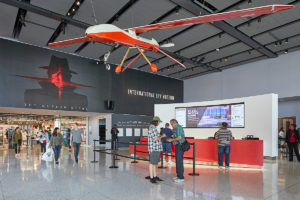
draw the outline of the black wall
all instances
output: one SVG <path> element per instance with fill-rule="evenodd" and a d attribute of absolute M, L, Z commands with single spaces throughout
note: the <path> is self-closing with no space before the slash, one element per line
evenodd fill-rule
<path fill-rule="evenodd" d="M 55 51 L 3 39 L 0 39 L 0 107 L 30 108 L 80 111 L 106 113 L 138 114 L 145 115 L 153 115 L 154 109 L 154 104 L 183 102 L 183 82 L 178 80 L 130 69 L 125 72 L 118 75 L 114 73 L 114 68 L 110 71 L 106 71 L 104 65 L 96 64 L 96 61 Z M 154 97 L 134 95 L 135 93 L 128 94 L 129 89 L 154 93 Z M 110 100 L 114 101 L 114 110 L 107 110 L 104 105 L 105 100 Z M 174 96 L 174 100 L 164 99 L 158 94 Z"/>

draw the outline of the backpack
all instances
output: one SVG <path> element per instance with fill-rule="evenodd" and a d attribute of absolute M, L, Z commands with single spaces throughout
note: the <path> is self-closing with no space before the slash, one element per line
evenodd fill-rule
<path fill-rule="evenodd" d="M 189 150 L 190 148 L 190 143 L 185 139 L 183 143 L 181 145 L 183 151 L 185 152 Z"/>

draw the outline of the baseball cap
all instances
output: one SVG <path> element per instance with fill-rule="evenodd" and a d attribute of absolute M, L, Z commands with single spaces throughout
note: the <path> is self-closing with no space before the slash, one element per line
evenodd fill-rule
<path fill-rule="evenodd" d="M 154 116 L 153 118 L 153 122 L 154 121 L 162 122 L 160 118 L 158 116 Z"/>

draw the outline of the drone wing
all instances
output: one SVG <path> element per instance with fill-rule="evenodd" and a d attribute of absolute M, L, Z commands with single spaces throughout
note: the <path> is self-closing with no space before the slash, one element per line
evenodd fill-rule
<path fill-rule="evenodd" d="M 255 16 L 269 14 L 286 10 L 290 9 L 294 7 L 293 5 L 269 5 L 267 6 L 257 7 L 253 8 L 233 11 L 227 12 L 208 15 L 195 17 L 172 21 L 149 25 L 125 29 L 125 31 L 129 31 L 130 30 L 134 31 L 138 34 L 139 33 L 148 32 L 152 31 L 172 28 L 190 25 L 219 21 L 232 19 L 239 18 Z"/>
<path fill-rule="evenodd" d="M 79 37 L 81 38 L 76 38 L 62 41 L 50 43 L 47 45 L 52 46 L 63 46 L 73 44 L 87 42 L 92 41 L 92 38 L 86 37 Z"/>

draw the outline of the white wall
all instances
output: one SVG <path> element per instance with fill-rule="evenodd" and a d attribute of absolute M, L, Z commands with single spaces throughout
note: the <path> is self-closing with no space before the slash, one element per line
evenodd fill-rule
<path fill-rule="evenodd" d="M 300 51 L 296 51 L 288 54 L 282 55 L 274 59 L 268 59 L 243 65 L 225 70 L 221 72 L 213 73 L 189 79 L 184 81 L 184 102 L 202 101 L 222 99 L 235 98 L 246 96 L 252 96 L 270 93 L 275 93 L 279 95 L 279 98 L 296 96 L 300 96 L 300 92 L 299 88 L 300 82 L 300 67 L 299 65 Z"/>
<path fill-rule="evenodd" d="M 155 116 L 159 116 L 163 121 L 160 125 L 164 125 L 165 123 L 170 121 L 170 119 L 175 118 L 175 107 L 205 106 L 210 105 L 227 104 L 243 102 L 245 103 L 245 128 L 232 128 L 233 135 L 236 139 L 240 139 L 248 135 L 253 135 L 256 137 L 258 137 L 264 141 L 264 156 L 268 156 L 273 157 L 278 156 L 277 148 L 278 128 L 278 122 L 277 118 L 278 112 L 278 95 L 274 94 L 267 94 L 263 95 L 248 97 L 231 99 L 210 101 L 200 102 L 186 103 L 170 104 L 159 104 L 155 105 Z M 186 136 L 190 137 L 194 137 L 198 139 L 202 139 L 212 137 L 218 129 L 212 128 L 186 128 L 184 129 Z"/>

